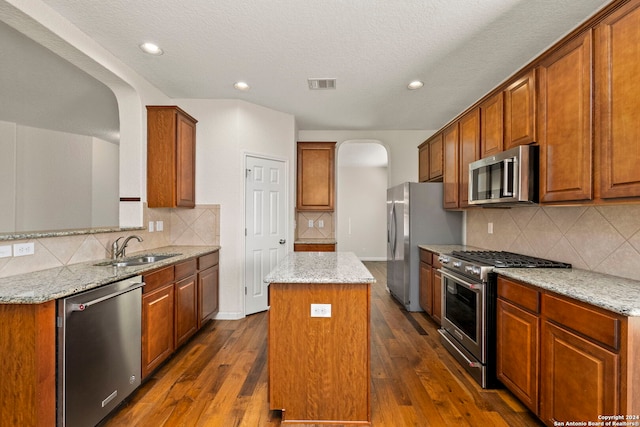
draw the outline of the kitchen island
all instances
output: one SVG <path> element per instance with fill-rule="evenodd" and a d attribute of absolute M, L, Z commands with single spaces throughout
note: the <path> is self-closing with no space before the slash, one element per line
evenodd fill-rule
<path fill-rule="evenodd" d="M 264 280 L 269 283 L 269 304 L 268 349 L 270 410 L 282 410 L 283 423 L 331 423 L 369 425 L 371 420 L 370 407 L 370 319 L 371 285 L 376 280 L 352 252 L 292 252 Z"/>

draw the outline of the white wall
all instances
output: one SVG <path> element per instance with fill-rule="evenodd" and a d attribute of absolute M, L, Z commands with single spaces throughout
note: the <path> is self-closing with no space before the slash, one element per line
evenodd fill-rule
<path fill-rule="evenodd" d="M 366 131 L 315 131 L 299 130 L 298 135 L 298 141 L 336 141 L 338 146 L 345 141 L 362 139 L 379 141 L 386 147 L 389 154 L 389 181 L 387 186 L 391 187 L 407 181 L 418 182 L 418 151 L 417 147 L 429 137 L 434 134 L 436 130 L 400 130 Z"/>
<path fill-rule="evenodd" d="M 294 116 L 237 100 L 208 100 L 176 99 L 175 102 L 198 120 L 196 131 L 196 201 L 197 205 L 220 204 L 220 244 L 222 248 L 220 254 L 220 297 L 221 311 L 217 318 L 238 318 L 244 314 L 244 193 L 244 156 L 248 153 L 283 159 L 288 163 L 289 197 L 288 243 L 293 241 L 294 185 L 295 145 L 295 121 Z M 288 250 L 293 250 L 291 242 Z"/>
<path fill-rule="evenodd" d="M 343 167 L 338 168 L 337 232 L 338 250 L 343 251 L 353 252 L 362 260 L 378 261 L 386 259 L 386 203 L 387 167 Z"/>
<path fill-rule="evenodd" d="M 105 227 L 117 225 L 119 212 L 118 206 L 119 192 L 119 146 L 97 138 L 92 138 L 92 190 L 91 223 L 93 227 Z"/>
<path fill-rule="evenodd" d="M 15 179 L 16 145 L 16 124 L 14 123 L 0 121 L 0 194 L 3 195 L 0 199 L 0 231 L 9 230 L 14 230 L 15 224 Z"/>

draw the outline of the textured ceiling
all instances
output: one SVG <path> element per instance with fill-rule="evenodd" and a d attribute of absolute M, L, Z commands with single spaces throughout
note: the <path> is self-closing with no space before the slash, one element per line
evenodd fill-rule
<path fill-rule="evenodd" d="M 51 7 L 172 98 L 240 99 L 295 115 L 300 130 L 438 129 L 608 2 L 600 0 L 190 0 L 183 2 L 172 0 L 43 0 Z M 309 91 L 306 78 L 337 78 L 337 90 Z M 164 49 L 165 55 L 156 57 L 143 54 L 137 46 L 146 41 L 156 42 Z M 424 80 L 425 88 L 410 92 L 405 86 L 413 79 Z M 252 85 L 249 92 L 233 90 L 233 82 L 243 80 Z"/>

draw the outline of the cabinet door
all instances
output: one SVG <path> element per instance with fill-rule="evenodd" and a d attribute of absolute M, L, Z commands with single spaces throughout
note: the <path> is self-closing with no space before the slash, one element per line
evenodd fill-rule
<path fill-rule="evenodd" d="M 433 297 L 433 312 L 432 317 L 438 325 L 441 325 L 442 309 L 442 280 L 441 275 L 438 271 L 439 265 L 436 269 L 435 265 L 432 269 L 432 275 Z"/>
<path fill-rule="evenodd" d="M 174 285 L 172 283 L 142 295 L 142 377 L 144 378 L 172 354 L 174 347 Z"/>
<path fill-rule="evenodd" d="M 429 145 L 426 140 L 425 143 L 421 144 L 419 148 L 419 182 L 427 182 L 430 176 L 429 171 Z"/>
<path fill-rule="evenodd" d="M 540 322 L 539 317 L 523 310 L 503 300 L 498 299 L 497 308 L 497 376 L 500 381 L 533 412 L 538 414 L 538 375 L 539 367 L 538 350 Z"/>
<path fill-rule="evenodd" d="M 420 305 L 425 312 L 431 316 L 433 313 L 433 292 L 431 266 L 421 261 L 420 265 L 419 284 L 420 282 L 419 291 L 419 301 Z"/>
<path fill-rule="evenodd" d="M 640 196 L 640 117 L 640 82 L 637 77 L 640 73 L 640 3 L 632 2 L 605 19 L 596 29 L 595 50 L 597 56 L 596 83 L 596 104 L 599 110 L 596 135 L 599 152 L 599 197 L 604 198 L 633 197 Z"/>
<path fill-rule="evenodd" d="M 198 322 L 197 311 L 197 297 L 196 276 L 192 275 L 180 281 L 175 284 L 175 349 L 181 345 L 197 331 Z"/>
<path fill-rule="evenodd" d="M 542 324 L 542 334 L 541 373 L 542 383 L 540 409 L 540 417 L 551 426 L 555 422 L 598 420 L 598 416 L 605 414 L 621 414 L 619 401 L 620 387 L 619 381 L 620 373 L 619 356 L 546 320 Z"/>
<path fill-rule="evenodd" d="M 443 173 L 443 141 L 442 134 L 437 134 L 436 136 L 431 138 L 429 144 L 429 181 L 437 181 L 442 179 Z"/>
<path fill-rule="evenodd" d="M 503 101 L 504 97 L 502 91 L 487 100 L 480 105 L 480 116 L 481 124 L 480 128 L 481 132 L 480 140 L 481 152 L 480 156 L 483 158 L 496 154 L 503 151 Z"/>
<path fill-rule="evenodd" d="M 458 195 L 459 189 L 459 128 L 457 122 L 447 128 L 443 133 L 444 155 L 444 173 L 443 178 L 444 186 L 443 207 L 447 209 L 455 209 L 459 207 L 459 199 Z"/>
<path fill-rule="evenodd" d="M 540 202 L 579 201 L 592 199 L 592 178 L 591 174 L 592 154 L 591 107 L 591 32 L 589 31 L 565 45 L 540 63 L 538 75 L 539 81 L 539 101 L 540 121 L 539 125 L 540 159 Z"/>
<path fill-rule="evenodd" d="M 531 70 L 509 85 L 505 91 L 505 134 L 504 145 L 505 150 L 517 146 L 531 143 L 536 140 L 536 125 L 535 82 L 535 70 Z"/>
<path fill-rule="evenodd" d="M 187 117 L 180 113 L 177 114 L 177 145 L 176 150 L 177 158 L 176 171 L 177 175 L 176 190 L 176 205 L 180 207 L 195 207 L 195 151 L 196 131 L 195 123 Z"/>
<path fill-rule="evenodd" d="M 469 164 L 480 158 L 480 118 L 479 109 L 476 108 L 465 115 L 459 122 L 460 141 L 459 156 L 460 154 L 459 197 L 459 208 L 469 207 L 468 200 Z"/>
<path fill-rule="evenodd" d="M 199 272 L 198 277 L 198 284 L 199 304 L 198 308 L 199 314 L 199 327 L 207 320 L 211 318 L 218 312 L 219 290 L 219 267 L 217 264 L 212 267 Z"/>
<path fill-rule="evenodd" d="M 334 207 L 335 167 L 335 142 L 299 142 L 297 150 L 297 209 L 309 211 L 333 211 Z"/>

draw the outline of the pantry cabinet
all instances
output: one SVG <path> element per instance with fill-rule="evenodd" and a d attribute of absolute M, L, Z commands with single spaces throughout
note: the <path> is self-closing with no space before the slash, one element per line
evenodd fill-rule
<path fill-rule="evenodd" d="M 298 211 L 333 211 L 335 200 L 335 142 L 298 142 L 297 147 L 297 202 L 296 206 Z"/>
<path fill-rule="evenodd" d="M 637 78 L 640 74 L 640 2 L 633 1 L 626 4 L 602 21 L 595 29 L 596 78 L 596 106 L 599 113 L 596 117 L 597 129 L 596 133 L 598 158 L 596 164 L 600 172 L 596 178 L 596 185 L 601 199 L 640 197 L 640 127 L 636 124 L 640 123 L 640 82 Z"/>
<path fill-rule="evenodd" d="M 196 120 L 177 106 L 147 106 L 147 202 L 149 208 L 162 207 L 184 207 L 193 208 L 195 204 L 195 165 L 196 143 Z"/>
<path fill-rule="evenodd" d="M 573 39 L 545 57 L 538 68 L 539 92 L 539 126 L 540 162 L 540 202 L 545 203 L 575 201 L 584 201 L 592 199 L 592 148 L 591 103 L 592 92 L 591 67 L 591 31 L 589 30 Z"/>
<path fill-rule="evenodd" d="M 537 114 L 535 99 L 535 70 L 532 69 L 527 71 L 507 86 L 504 92 L 505 100 L 504 127 L 505 125 L 504 149 L 506 150 L 521 145 L 529 144 L 536 141 L 536 112 Z"/>

